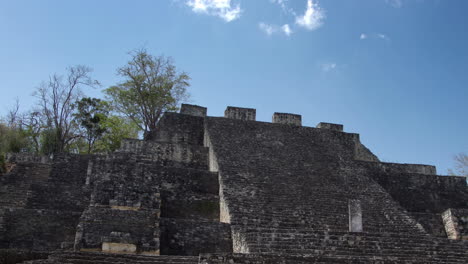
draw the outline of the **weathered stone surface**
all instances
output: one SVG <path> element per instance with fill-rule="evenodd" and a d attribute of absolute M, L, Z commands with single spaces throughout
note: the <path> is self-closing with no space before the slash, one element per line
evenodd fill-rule
<path fill-rule="evenodd" d="M 232 252 L 231 228 L 229 224 L 210 221 L 201 221 L 185 219 L 161 218 L 161 254 L 166 255 L 197 255 L 201 253 L 207 253 Z"/>
<path fill-rule="evenodd" d="M 301 126 L 302 124 L 302 120 L 301 115 L 285 113 L 274 113 L 272 119 L 272 123 L 286 124 L 293 125 Z"/>
<path fill-rule="evenodd" d="M 322 122 L 321 122 L 315 127 L 323 129 L 328 129 L 342 132 L 343 130 L 343 125 L 341 124 L 337 124 Z"/>
<path fill-rule="evenodd" d="M 106 155 L 58 155 L 47 160 L 22 154 L 12 158 L 14 169 L 0 178 L 0 248 L 19 253 L 21 249 L 45 251 L 38 259 L 50 254 L 48 259 L 36 260 L 28 263 L 92 263 L 97 264 L 120 263 L 247 263 L 468 263 L 468 246 L 465 241 L 468 228 L 468 193 L 465 177 L 437 176 L 434 165 L 383 163 L 362 144 L 358 134 L 343 132 L 342 125 L 323 123 L 316 128 L 300 126 L 300 116 L 276 114 L 273 123 L 255 122 L 255 109 L 228 107 L 224 117 L 206 117 L 206 108 L 185 104 L 179 113 L 166 113 L 160 120 L 156 133 L 148 136 L 152 141 L 126 140 L 117 152 Z M 26 260 L 37 257 L 34 253 L 20 258 Z M 68 250 L 49 254 L 56 249 Z"/>
<path fill-rule="evenodd" d="M 180 113 L 194 116 L 205 117 L 207 114 L 207 108 L 202 106 L 186 104 L 182 104 L 181 107 Z"/>
<path fill-rule="evenodd" d="M 255 121 L 256 119 L 256 109 L 249 108 L 245 108 L 228 106 L 225 112 L 224 116 L 227 118 L 243 120 Z"/>
<path fill-rule="evenodd" d="M 451 208 L 446 210 L 446 211 L 442 213 L 442 217 L 446 233 L 448 238 L 456 240 L 468 240 L 468 209 L 453 209 Z"/>
<path fill-rule="evenodd" d="M 359 200 L 350 200 L 348 204 L 349 210 L 349 231 L 352 232 L 362 232 L 363 230 L 362 215 L 362 211 L 361 204 Z"/>

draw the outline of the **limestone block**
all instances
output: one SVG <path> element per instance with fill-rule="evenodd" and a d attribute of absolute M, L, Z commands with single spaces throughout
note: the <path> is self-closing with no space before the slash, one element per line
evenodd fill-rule
<path fill-rule="evenodd" d="M 207 108 L 202 106 L 187 104 L 182 104 L 180 112 L 181 114 L 185 114 L 195 116 L 205 117 L 207 114 Z"/>
<path fill-rule="evenodd" d="M 227 118 L 244 120 L 255 121 L 256 119 L 256 109 L 248 108 L 244 108 L 228 106 L 225 111 L 225 117 Z"/>
<path fill-rule="evenodd" d="M 442 218 L 445 228 L 445 230 L 449 239 L 458 240 L 468 240 L 468 209 L 453 209 L 451 208 L 442 213 Z"/>
<path fill-rule="evenodd" d="M 302 121 L 301 115 L 286 113 L 279 113 L 275 112 L 273 115 L 272 119 L 272 123 L 288 124 L 293 125 L 301 126 L 302 125 Z"/>
<path fill-rule="evenodd" d="M 121 243 L 104 242 L 102 245 L 102 250 L 103 252 L 116 253 L 127 253 L 135 254 L 137 249 L 136 245 L 133 244 Z"/>
<path fill-rule="evenodd" d="M 343 132 L 343 125 L 341 124 L 337 124 L 322 122 L 321 122 L 316 126 L 317 128 L 328 129 Z"/>
<path fill-rule="evenodd" d="M 350 200 L 348 204 L 349 210 L 349 231 L 352 232 L 362 232 L 363 230 L 362 217 L 362 213 L 361 204 L 359 200 Z"/>

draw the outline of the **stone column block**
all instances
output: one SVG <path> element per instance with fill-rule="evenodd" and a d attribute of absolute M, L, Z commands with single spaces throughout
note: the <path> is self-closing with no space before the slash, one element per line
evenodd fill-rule
<path fill-rule="evenodd" d="M 349 208 L 349 231 L 352 232 L 363 232 L 362 213 L 361 202 L 358 200 L 349 200 L 348 206 Z"/>
<path fill-rule="evenodd" d="M 225 117 L 227 118 L 244 120 L 255 121 L 256 119 L 256 109 L 248 108 L 244 108 L 228 106 L 226 110 L 225 111 Z"/>
<path fill-rule="evenodd" d="M 185 114 L 195 116 L 203 117 L 207 116 L 207 108 L 202 106 L 187 104 L 182 104 L 180 111 L 181 114 Z"/>
<path fill-rule="evenodd" d="M 279 113 L 275 112 L 273 115 L 272 119 L 272 123 L 288 124 L 292 125 L 301 126 L 302 124 L 302 120 L 301 115 L 286 113 Z"/>

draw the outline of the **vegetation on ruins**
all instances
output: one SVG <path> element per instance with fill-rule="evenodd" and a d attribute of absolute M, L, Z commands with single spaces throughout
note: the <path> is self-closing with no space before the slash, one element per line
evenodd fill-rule
<path fill-rule="evenodd" d="M 114 151 L 120 147 L 121 141 L 125 138 L 138 138 L 142 130 L 147 138 L 155 130 L 157 122 L 165 111 L 175 111 L 182 100 L 188 97 L 187 89 L 190 78 L 186 73 L 177 71 L 173 61 L 170 57 L 150 55 L 145 49 L 130 52 L 131 59 L 125 66 L 118 68 L 117 72 L 123 79 L 121 83 L 103 90 L 109 101 L 85 96 L 85 88 L 96 88 L 102 85 L 91 76 L 92 68 L 81 65 L 67 68 L 65 74 L 54 73 L 37 87 L 33 94 L 36 98 L 36 104 L 24 112 L 20 112 L 19 100 L 5 116 L 0 119 L 0 173 L 5 171 L 5 154 L 9 152 L 27 152 L 48 155 L 61 152 L 82 153 L 105 153 Z"/>
<path fill-rule="evenodd" d="M 105 121 L 110 110 L 108 102 L 95 98 L 86 97 L 79 100 L 76 104 L 77 111 L 74 115 L 77 121 L 80 126 L 84 131 L 84 139 L 86 140 L 87 148 L 87 153 L 91 153 L 95 144 L 96 140 L 102 137 L 107 130 L 105 125 Z"/>
<path fill-rule="evenodd" d="M 449 174 L 452 175 L 458 175 L 468 177 L 468 155 L 464 153 L 460 153 L 454 156 L 454 158 L 455 164 L 454 169 L 449 170 Z"/>
<path fill-rule="evenodd" d="M 99 86 L 100 83 L 90 77 L 91 69 L 85 66 L 79 65 L 80 66 L 70 67 L 66 76 L 55 74 L 50 77 L 48 81 L 42 83 L 36 90 L 35 95 L 39 100 L 38 104 L 41 114 L 45 121 L 50 133 L 56 135 L 53 139 L 55 148 L 52 152 L 64 152 L 70 145 L 75 138 L 79 137 L 78 126 L 73 117 L 75 107 L 74 103 L 79 100 L 82 95 L 81 89 L 83 86 L 94 87 Z"/>
<path fill-rule="evenodd" d="M 124 78 L 122 82 L 105 90 L 106 93 L 116 110 L 129 118 L 143 130 L 146 138 L 150 137 L 163 113 L 167 111 L 175 111 L 182 100 L 186 99 L 188 96 L 186 89 L 189 85 L 190 77 L 184 72 L 178 72 L 171 57 L 159 56 L 155 56 L 148 54 L 146 50 L 140 49 L 130 53 L 131 57 L 127 64 L 117 70 L 118 75 Z"/>

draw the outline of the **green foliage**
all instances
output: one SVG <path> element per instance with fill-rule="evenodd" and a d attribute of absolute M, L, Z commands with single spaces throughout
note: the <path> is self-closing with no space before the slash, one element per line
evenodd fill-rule
<path fill-rule="evenodd" d="M 9 125 L 0 122 L 0 173 L 4 173 L 6 170 L 6 165 L 5 154 L 11 152 L 15 152 L 28 151 L 32 146 L 27 135 L 24 130 L 20 127 L 13 124 Z"/>
<path fill-rule="evenodd" d="M 60 147 L 58 142 L 57 133 L 56 129 L 52 128 L 50 128 L 42 131 L 40 138 L 40 153 L 43 154 L 48 155 L 50 154 L 59 152 Z"/>
<path fill-rule="evenodd" d="M 95 98 L 91 98 L 87 97 L 82 99 L 76 103 L 76 109 L 78 111 L 74 114 L 75 120 L 84 130 L 84 138 L 86 139 L 87 147 L 87 153 L 91 153 L 95 143 L 98 139 L 102 137 L 107 130 L 105 126 L 105 122 L 109 113 L 109 106 L 108 102 Z"/>
<path fill-rule="evenodd" d="M 106 130 L 102 137 L 97 141 L 96 140 L 95 152 L 110 152 L 114 151 L 119 148 L 123 139 L 128 138 L 138 138 L 138 134 L 139 130 L 138 126 L 133 122 L 127 118 L 116 116 L 110 116 L 103 121 L 103 126 Z"/>
<path fill-rule="evenodd" d="M 28 151 L 31 147 L 29 139 L 25 131 L 19 127 L 15 126 L 9 126 L 0 122 L 0 153 L 4 154 L 8 152 L 19 152 L 24 150 Z"/>
<path fill-rule="evenodd" d="M 118 74 L 124 79 L 122 83 L 116 85 L 109 88 L 104 91 L 117 111 L 125 115 L 138 125 L 140 129 L 146 132 L 154 131 L 157 123 L 162 115 L 166 111 L 175 111 L 181 100 L 188 97 L 186 90 L 189 84 L 190 77 L 184 72 L 178 73 L 173 63 L 172 59 L 162 56 L 153 56 L 147 53 L 146 50 L 139 50 L 129 54 L 133 57 L 126 65 L 118 69 Z"/>

